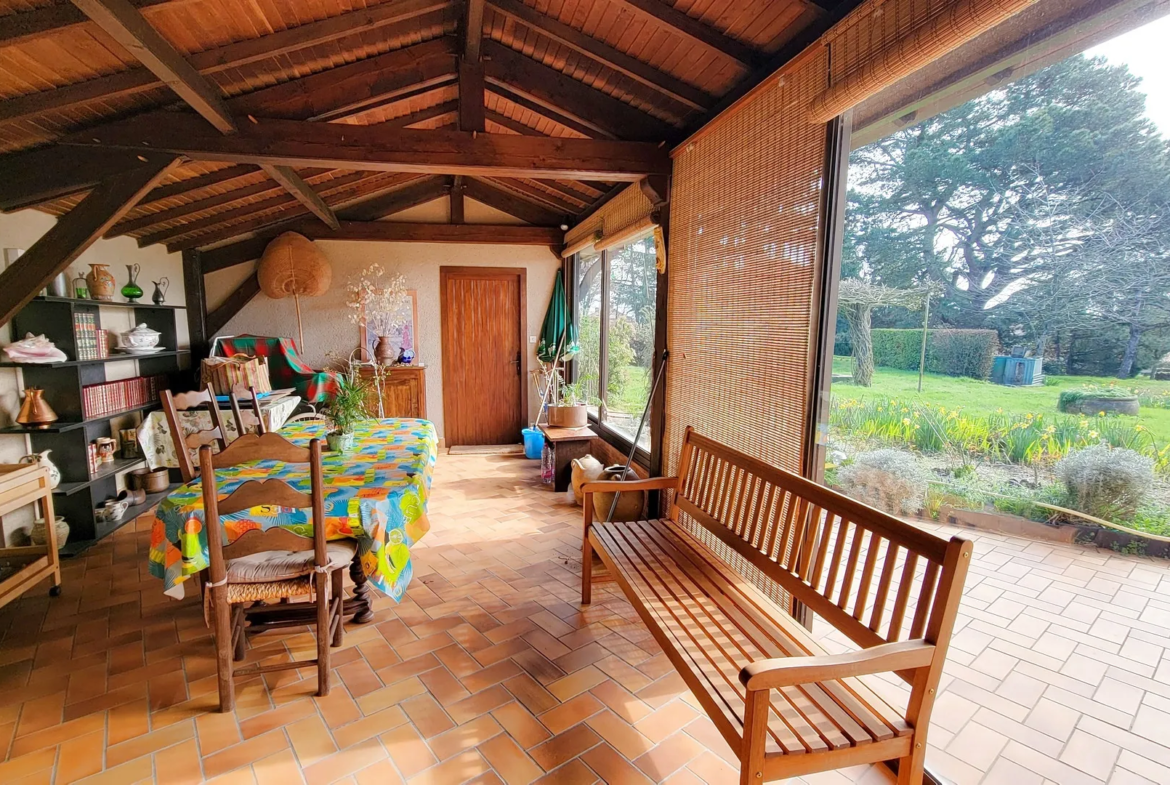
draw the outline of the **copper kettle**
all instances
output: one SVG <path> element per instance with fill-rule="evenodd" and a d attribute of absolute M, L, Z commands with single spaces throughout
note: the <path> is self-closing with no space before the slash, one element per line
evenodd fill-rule
<path fill-rule="evenodd" d="M 30 428 L 46 428 L 53 422 L 58 420 L 58 416 L 43 396 L 43 389 L 35 387 L 27 387 L 24 392 L 24 399 L 16 422 Z"/>

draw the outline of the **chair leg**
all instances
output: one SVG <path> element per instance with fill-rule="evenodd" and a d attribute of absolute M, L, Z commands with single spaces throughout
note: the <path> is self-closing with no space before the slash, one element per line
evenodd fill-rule
<path fill-rule="evenodd" d="M 342 611 L 344 600 L 343 592 L 344 570 L 340 569 L 332 571 L 332 592 L 333 602 L 336 602 L 338 606 L 338 611 L 336 619 L 330 623 L 336 623 L 336 629 L 333 635 L 332 644 L 335 647 L 339 647 L 343 644 L 344 630 L 344 621 Z"/>
<path fill-rule="evenodd" d="M 323 573 L 317 573 L 315 577 L 316 581 L 317 643 L 318 697 L 328 696 L 330 689 L 330 604 L 327 595 L 327 576 Z"/>
<path fill-rule="evenodd" d="M 912 749 L 911 754 L 898 760 L 898 776 L 897 781 L 898 785 L 922 785 L 924 778 L 925 740 L 917 732 L 912 738 Z"/>
<path fill-rule="evenodd" d="M 588 535 L 587 529 L 583 542 L 582 555 L 582 573 L 581 596 L 581 604 L 586 605 L 591 604 L 592 571 L 593 563 L 593 547 Z"/>
<path fill-rule="evenodd" d="M 233 678 L 231 608 L 227 602 L 226 585 L 211 589 L 211 599 L 214 623 L 214 636 L 216 652 L 218 687 L 220 699 L 220 711 L 225 713 L 234 711 L 234 685 Z"/>
<path fill-rule="evenodd" d="M 234 647 L 233 658 L 235 662 L 243 661 L 245 657 L 245 644 L 246 640 L 245 633 L 245 609 L 241 606 L 236 606 L 233 610 L 233 635 Z"/>

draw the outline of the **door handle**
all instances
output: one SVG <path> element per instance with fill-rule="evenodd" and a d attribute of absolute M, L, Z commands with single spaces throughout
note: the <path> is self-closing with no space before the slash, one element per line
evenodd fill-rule
<path fill-rule="evenodd" d="M 515 363 L 517 376 L 521 376 L 521 355 L 518 350 L 516 357 L 512 362 Z"/>

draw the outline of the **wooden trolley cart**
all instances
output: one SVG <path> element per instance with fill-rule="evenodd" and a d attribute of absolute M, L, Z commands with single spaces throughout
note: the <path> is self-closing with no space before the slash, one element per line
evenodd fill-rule
<path fill-rule="evenodd" d="M 0 608 L 17 598 L 44 579 L 51 578 L 50 595 L 59 595 L 61 583 L 60 564 L 55 531 L 52 492 L 48 470 L 37 464 L 0 465 L 0 517 L 24 506 L 40 502 L 42 514 L 46 522 L 47 543 L 43 546 L 0 548 Z"/>

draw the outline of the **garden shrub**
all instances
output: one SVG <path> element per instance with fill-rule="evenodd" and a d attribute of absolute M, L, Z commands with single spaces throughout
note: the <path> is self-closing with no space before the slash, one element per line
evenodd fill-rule
<path fill-rule="evenodd" d="M 1064 484 L 1075 509 L 1106 520 L 1132 517 L 1154 483 L 1154 461 L 1133 450 L 1098 445 L 1072 452 L 1056 464 L 1057 475 Z"/>
<path fill-rule="evenodd" d="M 987 379 L 990 375 L 998 344 L 998 334 L 993 330 L 933 329 L 928 331 L 926 371 L 945 375 Z M 872 339 L 876 366 L 913 371 L 918 370 L 921 348 L 921 331 L 910 329 L 882 329 L 872 330 Z"/>
<path fill-rule="evenodd" d="M 931 477 L 915 454 L 888 448 L 858 454 L 851 463 L 837 470 L 836 483 L 844 493 L 864 503 L 893 514 L 913 514 L 922 508 Z"/>

